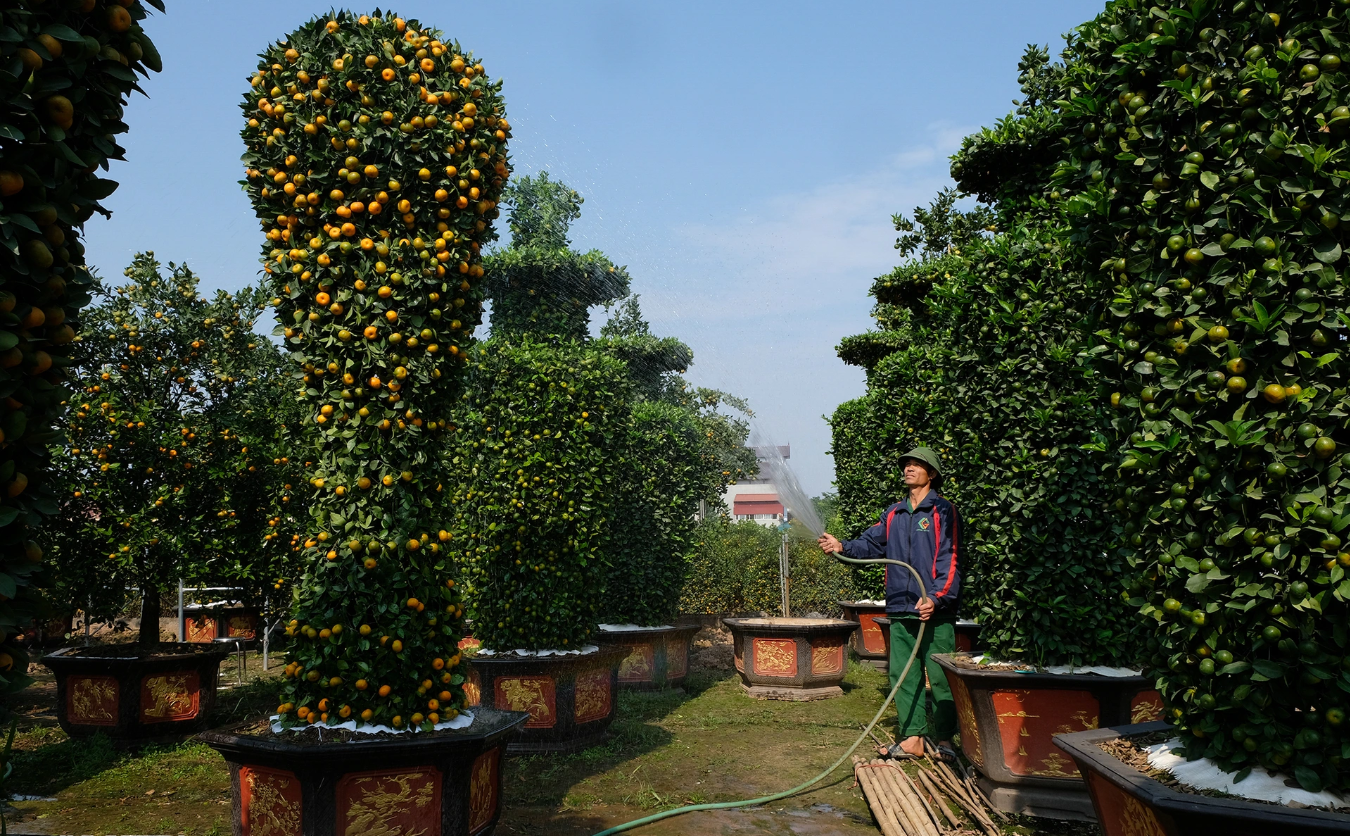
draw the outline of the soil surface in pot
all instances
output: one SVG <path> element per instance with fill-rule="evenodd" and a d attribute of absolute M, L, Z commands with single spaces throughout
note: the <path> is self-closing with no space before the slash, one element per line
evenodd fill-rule
<path fill-rule="evenodd" d="M 1198 789 L 1178 781 L 1170 772 L 1153 767 L 1148 760 L 1147 747 L 1166 742 L 1176 736 L 1172 730 L 1109 740 L 1098 744 L 1100 748 L 1118 760 L 1172 790 L 1186 794 L 1228 799 L 1271 806 L 1287 806 L 1264 800 L 1245 798 L 1216 790 Z M 1344 810 L 1338 810 L 1327 807 L 1306 807 L 1298 805 L 1302 809 L 1315 809 L 1344 815 Z"/>
<path fill-rule="evenodd" d="M 221 646 L 202 644 L 182 644 L 154 647 L 144 647 L 137 644 L 107 644 L 98 646 L 80 647 L 64 654 L 64 658 L 94 658 L 143 659 L 174 656 L 197 655 L 220 652 Z"/>
<path fill-rule="evenodd" d="M 985 671 L 1002 671 L 1035 670 L 1035 666 L 1028 664 L 997 661 L 979 663 L 972 661 L 970 657 L 957 654 L 949 657 L 953 665 L 963 669 Z"/>

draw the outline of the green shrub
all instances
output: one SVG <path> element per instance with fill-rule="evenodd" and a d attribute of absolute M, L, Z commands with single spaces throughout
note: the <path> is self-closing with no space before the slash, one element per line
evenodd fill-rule
<path fill-rule="evenodd" d="M 451 555 L 460 567 L 476 636 L 488 649 L 559 649 L 580 647 L 594 636 L 608 563 L 609 508 L 618 478 L 612 463 L 622 454 L 628 430 L 626 370 L 621 362 L 572 340 L 550 344 L 523 337 L 507 340 L 494 337 L 476 350 L 469 385 L 470 400 L 450 463 L 463 473 L 447 497 L 455 515 Z"/>
<path fill-rule="evenodd" d="M 767 612 L 771 615 L 781 615 L 780 560 L 782 533 L 751 521 L 732 522 L 723 515 L 704 519 L 696 529 L 696 545 L 680 602 L 681 612 L 706 614 Z M 842 614 L 837 602 L 860 597 L 853 583 L 852 573 L 842 564 L 822 553 L 812 536 L 799 525 L 794 525 L 789 540 L 790 605 L 793 616 L 802 616 L 813 612 L 829 616 Z"/>
<path fill-rule="evenodd" d="M 35 618 L 44 619 L 50 613 L 37 590 L 50 574 L 41 566 L 42 550 L 34 540 L 45 519 L 59 513 L 60 506 L 46 446 L 60 440 L 53 426 L 63 411 L 63 389 L 81 309 L 89 302 L 92 279 L 85 267 L 82 226 L 95 212 L 109 213 L 99 202 L 112 194 L 118 183 L 96 175 L 124 153 L 116 138 L 127 130 L 123 109 L 140 73 L 161 70 L 159 54 L 140 26 L 146 8 L 135 1 L 127 6 L 57 3 L 7 3 L 0 25 L 0 90 L 0 276 L 0 387 L 6 395 L 0 414 L 4 445 L 0 458 L 0 482 L 5 486 L 0 512 L 0 692 L 8 693 L 26 686 L 27 655 L 12 642 Z M 161 0 L 147 1 L 162 12 Z"/>
<path fill-rule="evenodd" d="M 1227 770 L 1289 770 L 1305 789 L 1350 789 L 1350 739 L 1343 725 L 1350 687 L 1350 581 L 1342 538 L 1350 521 L 1346 482 L 1350 367 L 1342 349 L 1347 321 L 1343 222 L 1350 219 L 1343 166 L 1350 115 L 1350 81 L 1341 65 L 1350 36 L 1346 3 L 1227 0 L 1170 9 L 1119 1 L 1074 33 L 1067 54 L 1062 139 L 1066 157 L 1045 192 L 1067 205 L 1098 281 L 1113 288 L 1100 368 L 1109 384 L 1094 407 L 1114 406 L 1124 554 L 1142 573 L 1132 598 L 1157 632 L 1151 658 L 1173 722 L 1185 733 L 1187 755 L 1212 757 Z"/>
<path fill-rule="evenodd" d="M 368 17 L 339 12 L 312 20 L 264 51 L 243 103 L 247 192 L 268 239 L 262 254 L 287 348 L 292 352 L 311 459 L 312 513 L 303 553 L 308 567 L 288 631 L 297 639 L 286 670 L 282 722 L 340 722 L 351 715 L 377 723 L 428 727 L 441 715 L 453 717 L 464 704 L 463 676 L 455 671 L 463 610 L 441 545 L 450 535 L 435 499 L 457 476 L 445 469 L 441 450 L 452 437 L 449 424 L 472 330 L 480 322 L 483 293 L 481 247 L 494 240 L 495 205 L 507 176 L 506 142 L 510 129 L 497 83 L 456 43 L 390 13 Z"/>
<path fill-rule="evenodd" d="M 159 643 L 159 600 L 180 578 L 191 584 L 244 584 L 247 598 L 255 600 L 292 572 L 296 545 L 271 533 L 295 528 L 305 511 L 304 495 L 290 496 L 281 488 L 304 478 L 300 463 L 288 460 L 284 425 L 300 417 L 287 398 L 280 351 L 252 330 L 266 303 L 260 289 L 218 294 L 210 301 L 198 294 L 198 277 L 185 266 L 170 264 L 167 277 L 152 253 L 142 253 L 125 272 L 128 282 L 111 290 L 95 287 L 99 303 L 84 313 L 73 381 L 80 393 L 64 423 L 66 444 L 56 457 L 63 513 L 50 527 L 56 578 L 51 597 L 62 613 L 78 609 L 108 620 L 121 612 L 126 587 L 142 590 L 141 644 Z"/>

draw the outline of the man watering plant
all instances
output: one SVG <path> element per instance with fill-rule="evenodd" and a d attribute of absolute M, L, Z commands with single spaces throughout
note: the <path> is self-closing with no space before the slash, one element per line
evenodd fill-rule
<path fill-rule="evenodd" d="M 959 520 L 954 505 L 935 490 L 941 479 L 939 456 L 932 449 L 919 446 L 901 458 L 908 498 L 889 507 L 875 524 L 856 539 L 842 542 L 827 533 L 821 536 L 818 544 L 827 553 L 838 552 L 853 559 L 895 559 L 914 567 L 925 582 L 921 590 L 913 574 L 902 567 L 886 565 L 886 610 L 891 622 L 890 678 L 893 689 L 913 650 L 922 624 L 926 625 L 916 660 L 896 695 L 899 742 L 888 751 L 893 758 L 923 756 L 923 736 L 928 733 L 937 740 L 942 757 L 954 759 L 955 753 L 951 740 L 957 729 L 954 701 L 943 669 L 930 659 L 933 653 L 954 653 L 955 629 L 961 585 L 958 569 Z M 934 703 L 932 729 L 926 721 L 923 670 L 926 666 Z"/>

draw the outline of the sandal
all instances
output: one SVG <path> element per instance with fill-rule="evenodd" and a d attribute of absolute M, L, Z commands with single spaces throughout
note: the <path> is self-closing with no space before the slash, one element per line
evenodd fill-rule
<path fill-rule="evenodd" d="M 952 746 L 945 744 L 939 744 L 937 747 L 937 752 L 939 759 L 945 763 L 952 764 L 957 763 L 957 754 L 955 750 Z"/>
<path fill-rule="evenodd" d="M 899 742 L 888 747 L 882 747 L 880 753 L 882 757 L 897 760 L 916 760 L 923 756 L 913 754 L 908 752 L 903 749 Z"/>

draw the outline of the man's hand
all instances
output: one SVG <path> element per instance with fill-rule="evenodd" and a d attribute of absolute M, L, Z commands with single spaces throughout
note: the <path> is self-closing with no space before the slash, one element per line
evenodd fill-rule
<path fill-rule="evenodd" d="M 926 621 L 930 619 L 934 612 L 935 606 L 933 599 L 929 598 L 922 598 L 917 605 L 917 610 L 921 621 Z"/>
<path fill-rule="evenodd" d="M 828 554 L 837 552 L 842 554 L 842 545 L 839 540 L 832 535 L 827 533 L 822 535 L 818 540 L 818 544 L 821 549 Z"/>

